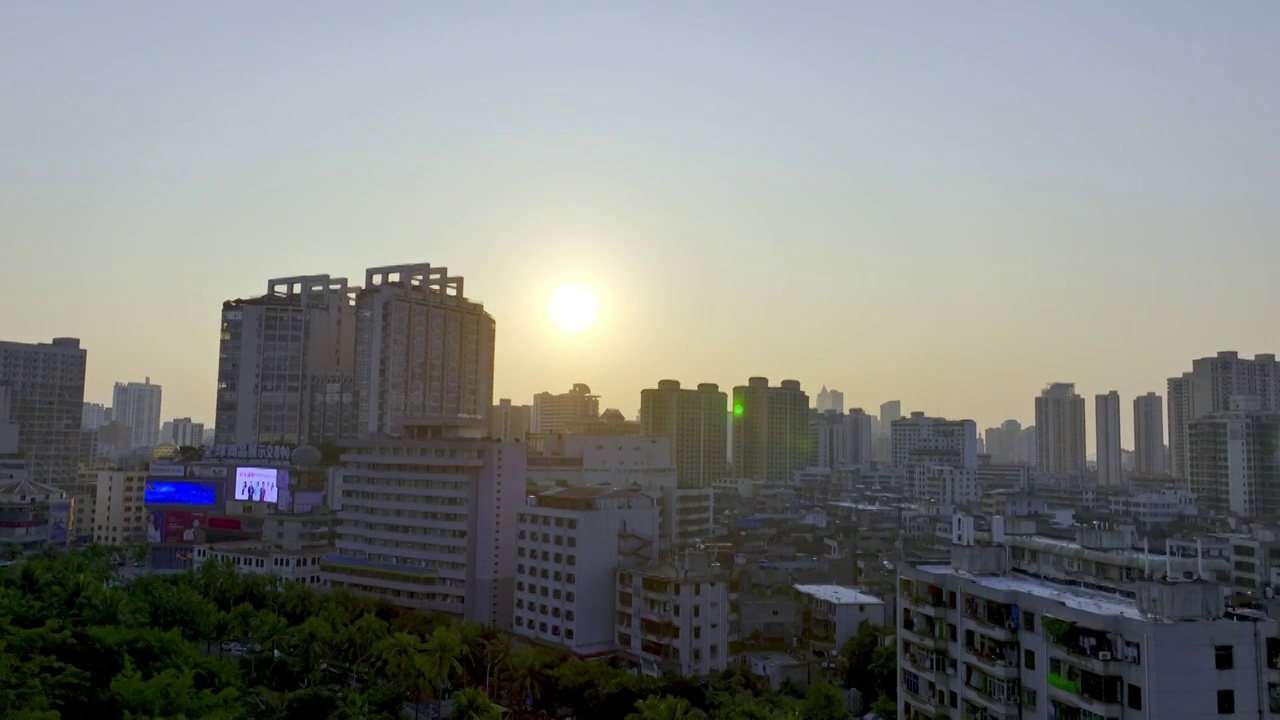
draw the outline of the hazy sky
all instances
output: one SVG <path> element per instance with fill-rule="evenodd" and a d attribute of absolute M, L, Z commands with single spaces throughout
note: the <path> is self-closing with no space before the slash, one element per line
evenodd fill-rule
<path fill-rule="evenodd" d="M 1280 352 L 1276 189 L 1280 186 L 1280 5 L 1270 2 L 1163 2 L 441 3 L 422 2 L 4 3 L 0 8 L 0 338 L 28 341 L 78 335 L 89 350 L 87 400 L 109 401 L 112 381 L 151 379 L 165 386 L 164 415 L 212 420 L 220 301 L 262 293 L 269 277 L 317 272 L 359 278 L 366 266 L 418 260 L 450 267 L 498 320 L 497 395 L 519 399 L 587 381 L 607 405 L 634 414 L 641 390 L 662 378 L 737 384 L 754 374 L 844 389 L 850 407 L 901 397 L 904 407 L 991 425 L 1009 416 L 1030 423 L 1035 393 L 1050 380 L 1074 381 L 1088 398 L 1092 447 L 1092 394 L 1119 389 L 1127 428 L 1133 393 L 1164 389 L 1166 378 L 1213 351 Z M 545 297 L 565 281 L 586 283 L 602 296 L 598 330 L 571 343 L 545 321 Z"/>

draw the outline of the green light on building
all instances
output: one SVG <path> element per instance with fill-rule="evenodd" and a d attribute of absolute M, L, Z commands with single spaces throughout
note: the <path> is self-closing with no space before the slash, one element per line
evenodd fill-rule
<path fill-rule="evenodd" d="M 740 417 L 743 415 L 744 411 L 743 405 L 740 403 L 735 403 L 733 407 L 733 415 L 736 417 Z"/>

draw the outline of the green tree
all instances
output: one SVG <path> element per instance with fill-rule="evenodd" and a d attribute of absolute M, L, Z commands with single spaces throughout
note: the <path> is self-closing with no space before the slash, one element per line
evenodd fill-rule
<path fill-rule="evenodd" d="M 652 696 L 647 699 L 635 702 L 635 711 L 626 716 L 626 720 L 705 720 L 708 716 L 702 711 L 695 708 L 685 699 L 668 696 Z"/>
<path fill-rule="evenodd" d="M 482 692 L 474 688 L 465 688 L 454 693 L 450 698 L 453 706 L 449 717 L 453 720 L 499 720 L 503 714 L 503 709 L 494 703 Z"/>
<path fill-rule="evenodd" d="M 813 683 L 807 689 L 801 710 L 801 716 L 807 720 L 847 720 L 853 716 L 848 708 L 845 696 L 836 687 L 823 683 Z"/>

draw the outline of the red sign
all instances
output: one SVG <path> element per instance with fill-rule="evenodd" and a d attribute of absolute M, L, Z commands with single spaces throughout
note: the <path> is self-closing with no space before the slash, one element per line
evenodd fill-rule
<path fill-rule="evenodd" d="M 208 525 L 207 513 L 199 512 L 166 511 L 163 516 L 164 525 L 163 542 L 168 543 L 191 544 L 205 542 L 205 531 Z"/>

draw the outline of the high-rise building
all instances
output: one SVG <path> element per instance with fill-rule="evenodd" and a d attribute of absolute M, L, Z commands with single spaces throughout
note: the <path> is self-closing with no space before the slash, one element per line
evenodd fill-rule
<path fill-rule="evenodd" d="M 1228 411 L 1210 413 L 1193 420 L 1188 426 L 1189 485 L 1200 511 L 1215 514 L 1232 513 L 1246 517 L 1273 516 L 1280 514 L 1280 413 L 1264 410 L 1258 396 L 1235 396 Z"/>
<path fill-rule="evenodd" d="M 1010 419 L 1003 422 L 999 427 L 989 428 L 985 431 L 986 451 L 990 456 L 993 463 L 1001 464 L 1026 463 L 1026 459 L 1021 456 L 1020 445 L 1022 426 L 1017 420 Z"/>
<path fill-rule="evenodd" d="M 328 586 L 344 588 L 418 610 L 450 613 L 472 622 L 507 627 L 512 619 L 515 586 L 517 514 L 525 501 L 527 446 L 523 443 L 489 441 L 487 424 L 482 418 L 427 418 L 402 426 L 403 435 L 357 441 L 344 454 L 334 480 L 333 506 L 338 514 L 336 552 L 322 561 L 321 574 Z"/>
<path fill-rule="evenodd" d="M 971 420 L 949 420 L 924 416 L 923 412 L 913 412 L 909 418 L 896 420 L 892 425 L 893 464 L 904 471 L 905 488 L 908 495 L 916 499 L 955 504 L 971 502 L 978 499 L 976 476 L 978 448 L 976 423 Z"/>
<path fill-rule="evenodd" d="M 545 392 L 535 395 L 533 400 L 531 433 L 548 433 L 565 432 L 572 426 L 599 418 L 599 396 L 592 394 L 589 385 L 582 383 L 575 383 L 569 392 L 558 394 Z"/>
<path fill-rule="evenodd" d="M 150 383 L 149 376 L 143 383 L 131 382 L 118 382 L 114 385 L 112 410 L 114 419 L 131 428 L 133 448 L 149 449 L 160 443 L 162 392 L 161 386 Z"/>
<path fill-rule="evenodd" d="M 779 387 L 770 387 L 767 378 L 752 377 L 746 386 L 736 386 L 733 391 L 733 477 L 769 483 L 789 483 L 795 470 L 804 469 L 810 458 L 811 435 L 809 417 L 809 400 L 797 380 L 784 380 Z"/>
<path fill-rule="evenodd" d="M 1141 475 L 1161 475 L 1167 472 L 1164 426 L 1164 416 L 1161 396 L 1154 392 L 1149 392 L 1144 395 L 1136 397 L 1134 401 L 1134 435 L 1135 473 Z"/>
<path fill-rule="evenodd" d="M 846 437 L 846 456 L 844 461 L 847 465 L 868 468 L 873 459 L 875 426 L 875 418 L 866 414 L 862 408 L 853 408 L 844 417 Z"/>
<path fill-rule="evenodd" d="M 51 343 L 30 344 L 0 341 L 0 383 L 11 386 L 10 413 L 19 430 L 19 441 L 30 479 L 35 482 L 61 487 L 75 482 L 79 459 L 80 428 L 83 417 L 86 353 L 76 338 L 54 338 Z"/>
<path fill-rule="evenodd" d="M 1018 456 L 1017 461 L 1023 464 L 1034 467 L 1038 467 L 1038 456 L 1037 452 L 1038 436 L 1038 432 L 1036 427 L 1033 425 L 1022 429 L 1019 435 L 1018 442 Z"/>
<path fill-rule="evenodd" d="M 910 418 L 900 419 L 892 424 L 893 463 L 900 467 L 922 462 L 967 468 L 977 468 L 977 440 L 976 423 L 971 420 L 951 420 L 925 416 L 924 412 L 912 412 Z"/>
<path fill-rule="evenodd" d="M 1191 371 L 1168 381 L 1169 471 L 1177 477 L 1187 478 L 1190 468 L 1190 459 L 1188 451 L 1188 429 L 1191 422 L 1210 413 L 1229 411 L 1232 397 L 1241 396 L 1258 396 L 1262 410 L 1273 411 L 1280 410 L 1280 365 L 1273 354 L 1260 354 L 1251 359 L 1241 359 L 1236 351 L 1222 351 L 1213 356 L 1193 360 Z"/>
<path fill-rule="evenodd" d="M 699 384 L 696 389 L 682 389 L 677 380 L 660 380 L 656 389 L 642 389 L 640 415 L 641 435 L 670 437 L 679 488 L 709 487 L 727 475 L 726 437 L 728 433 L 727 394 L 719 390 L 717 384 L 705 383 Z"/>
<path fill-rule="evenodd" d="M 201 447 L 204 443 L 204 424 L 193 421 L 191 417 L 175 418 L 175 419 L 167 423 L 168 433 L 163 437 L 163 441 L 183 447 Z"/>
<path fill-rule="evenodd" d="M 848 431 L 844 416 L 833 410 L 822 412 L 813 409 L 809 414 L 810 422 L 809 458 L 805 468 L 822 468 L 833 470 L 844 466 L 847 462 L 848 450 Z"/>
<path fill-rule="evenodd" d="M 351 372 L 354 366 L 356 319 L 353 292 L 346 279 L 320 275 L 269 279 L 267 293 L 259 298 L 227 300 L 222 308 L 214 442 L 218 444 L 248 444 L 271 443 L 312 444 L 309 431 L 311 383 L 316 376 L 337 372 Z"/>
<path fill-rule="evenodd" d="M 489 416 L 490 438 L 507 442 L 526 442 L 532 422 L 532 407 L 528 405 L 513 405 L 510 399 L 502 398 L 498 404 L 492 407 Z"/>
<path fill-rule="evenodd" d="M 361 430 L 354 372 L 339 372 L 314 374 L 310 378 L 310 402 L 305 437 L 308 444 L 318 447 L 326 444 L 339 446 L 361 437 Z"/>
<path fill-rule="evenodd" d="M 357 293 L 356 390 L 361 431 L 372 435 L 394 432 L 400 423 L 417 418 L 441 416 L 485 417 L 492 406 L 495 332 L 495 322 L 481 304 L 465 298 L 463 277 L 449 275 L 447 268 L 421 263 L 367 269 L 364 288 Z"/>
<path fill-rule="evenodd" d="M 877 443 L 880 447 L 877 453 L 877 459 L 891 462 L 894 455 L 892 445 L 892 423 L 902 418 L 901 407 L 901 401 L 893 400 L 883 403 L 880 407 L 879 421 L 881 430 L 881 440 Z"/>
<path fill-rule="evenodd" d="M 819 413 L 824 413 L 828 411 L 833 411 L 839 414 L 844 414 L 844 398 L 842 392 L 834 389 L 828 390 L 824 385 L 819 392 L 816 399 L 816 408 Z"/>
<path fill-rule="evenodd" d="M 1037 466 L 1040 471 L 1048 474 L 1075 475 L 1083 474 L 1086 468 L 1086 427 L 1084 398 L 1076 393 L 1074 383 L 1052 383 L 1045 388 L 1035 401 Z"/>
<path fill-rule="evenodd" d="M 96 429 L 107 423 L 109 411 L 105 405 L 98 403 L 91 403 L 85 402 L 83 404 L 81 429 L 90 430 Z"/>
<path fill-rule="evenodd" d="M 1096 461 L 1098 478 L 1098 485 L 1109 487 L 1119 486 L 1123 484 L 1121 461 L 1120 399 L 1117 390 L 1095 396 Z"/>

